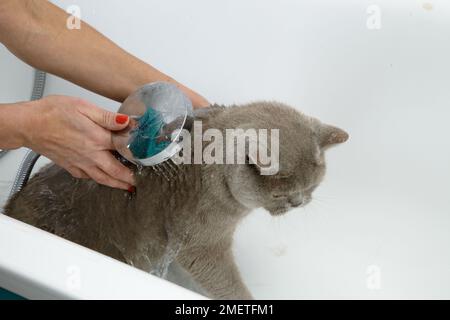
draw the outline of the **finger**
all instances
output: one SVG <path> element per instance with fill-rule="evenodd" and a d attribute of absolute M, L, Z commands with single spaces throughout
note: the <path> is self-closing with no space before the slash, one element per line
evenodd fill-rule
<path fill-rule="evenodd" d="M 89 177 L 95 181 L 99 184 L 114 188 L 130 191 L 130 190 L 134 187 L 122 181 L 116 179 L 110 176 L 102 170 L 100 168 L 94 167 L 89 168 L 91 169 L 86 170 L 86 172 L 89 176 Z"/>
<path fill-rule="evenodd" d="M 111 132 L 109 130 L 101 128 L 96 128 L 101 130 L 97 130 L 95 140 L 97 144 L 98 147 L 102 150 L 111 150 L 115 150 L 115 146 L 114 146 L 112 138 L 113 136 Z"/>
<path fill-rule="evenodd" d="M 112 177 L 125 183 L 129 185 L 135 185 L 135 181 L 134 179 L 133 172 L 119 161 L 109 152 L 105 151 L 100 153 L 95 160 L 97 166 L 107 174 Z"/>
<path fill-rule="evenodd" d="M 84 106 L 80 106 L 80 111 L 91 120 L 102 127 L 108 130 L 114 131 L 118 131 L 123 129 L 127 127 L 129 123 L 130 119 L 127 115 L 111 112 L 103 109 L 95 105 L 91 104 L 87 104 Z"/>
<path fill-rule="evenodd" d="M 67 169 L 67 170 L 74 178 L 81 179 L 88 179 L 89 177 L 84 171 L 78 168 L 72 167 L 70 168 Z"/>
<path fill-rule="evenodd" d="M 207 99 L 191 89 L 186 87 L 183 85 L 179 85 L 179 89 L 184 92 L 191 101 L 194 109 L 203 108 L 210 106 L 211 104 Z"/>

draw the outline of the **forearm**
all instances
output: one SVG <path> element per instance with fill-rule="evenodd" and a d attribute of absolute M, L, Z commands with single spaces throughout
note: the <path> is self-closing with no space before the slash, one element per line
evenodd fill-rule
<path fill-rule="evenodd" d="M 26 145 L 26 135 L 27 119 L 29 110 L 34 102 L 21 102 L 23 103 L 7 104 L 0 104 L 0 149 L 16 149 L 22 147 Z"/>
<path fill-rule="evenodd" d="M 94 92 L 118 101 L 122 101 L 132 92 L 143 84 L 156 81 L 167 81 L 175 83 L 192 99 L 193 92 L 179 84 L 174 80 L 151 66 L 128 53 L 84 22 L 81 23 L 81 29 L 70 29 L 66 27 L 68 16 L 64 11 L 47 1 L 43 0 L 0 0 L 3 4 L 3 22 L 0 22 L 0 40 L 17 56 L 29 64 L 41 70 L 54 74 Z"/>

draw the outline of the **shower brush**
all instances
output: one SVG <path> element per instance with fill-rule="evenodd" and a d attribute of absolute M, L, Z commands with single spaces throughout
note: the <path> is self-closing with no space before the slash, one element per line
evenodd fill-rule
<path fill-rule="evenodd" d="M 155 82 L 143 86 L 128 97 L 117 111 L 130 117 L 130 125 L 124 130 L 113 133 L 112 140 L 114 147 L 122 157 L 139 167 L 152 167 L 157 174 L 169 179 L 177 173 L 178 166 L 170 159 L 182 149 L 180 137 L 188 118 L 193 116 L 193 109 L 191 101 L 173 84 L 162 82 Z"/>

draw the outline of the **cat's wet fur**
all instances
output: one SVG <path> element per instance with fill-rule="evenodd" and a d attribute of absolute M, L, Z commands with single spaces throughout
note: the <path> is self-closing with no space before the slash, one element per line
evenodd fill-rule
<path fill-rule="evenodd" d="M 324 151 L 329 147 L 347 141 L 348 135 L 342 130 L 322 123 L 280 103 L 262 102 L 226 108 L 215 106 L 198 113 L 196 117 L 202 121 L 203 129 L 215 128 L 223 131 L 228 128 L 280 129 L 280 171 L 274 176 L 262 176 L 255 164 L 232 165 L 178 165 L 176 176 L 168 180 L 150 168 L 144 168 L 140 174 L 136 174 L 136 192 L 131 197 L 124 192 L 99 185 L 92 181 L 76 179 L 64 170 L 52 164 L 39 171 L 29 182 L 26 187 L 9 201 L 5 208 L 5 214 L 147 271 L 164 277 L 171 257 L 172 265 L 190 274 L 202 292 L 213 298 L 226 299 L 252 299 L 251 294 L 242 280 L 233 258 L 232 249 L 233 234 L 240 220 L 256 208 L 263 207 L 274 216 L 284 214 L 292 208 L 306 205 L 311 199 L 311 194 L 320 183 L 325 173 Z"/>

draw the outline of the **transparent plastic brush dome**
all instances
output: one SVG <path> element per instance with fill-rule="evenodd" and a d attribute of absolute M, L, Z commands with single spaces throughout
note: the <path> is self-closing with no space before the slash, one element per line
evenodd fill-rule
<path fill-rule="evenodd" d="M 138 165 L 147 166 L 153 166 L 161 163 L 169 159 L 181 150 L 180 135 L 188 116 L 192 115 L 193 110 L 191 102 L 175 85 L 163 82 L 157 82 L 143 86 L 127 98 L 117 112 L 130 116 L 130 125 L 124 130 L 113 134 L 113 144 L 116 150 L 124 157 L 128 160 Z"/>

